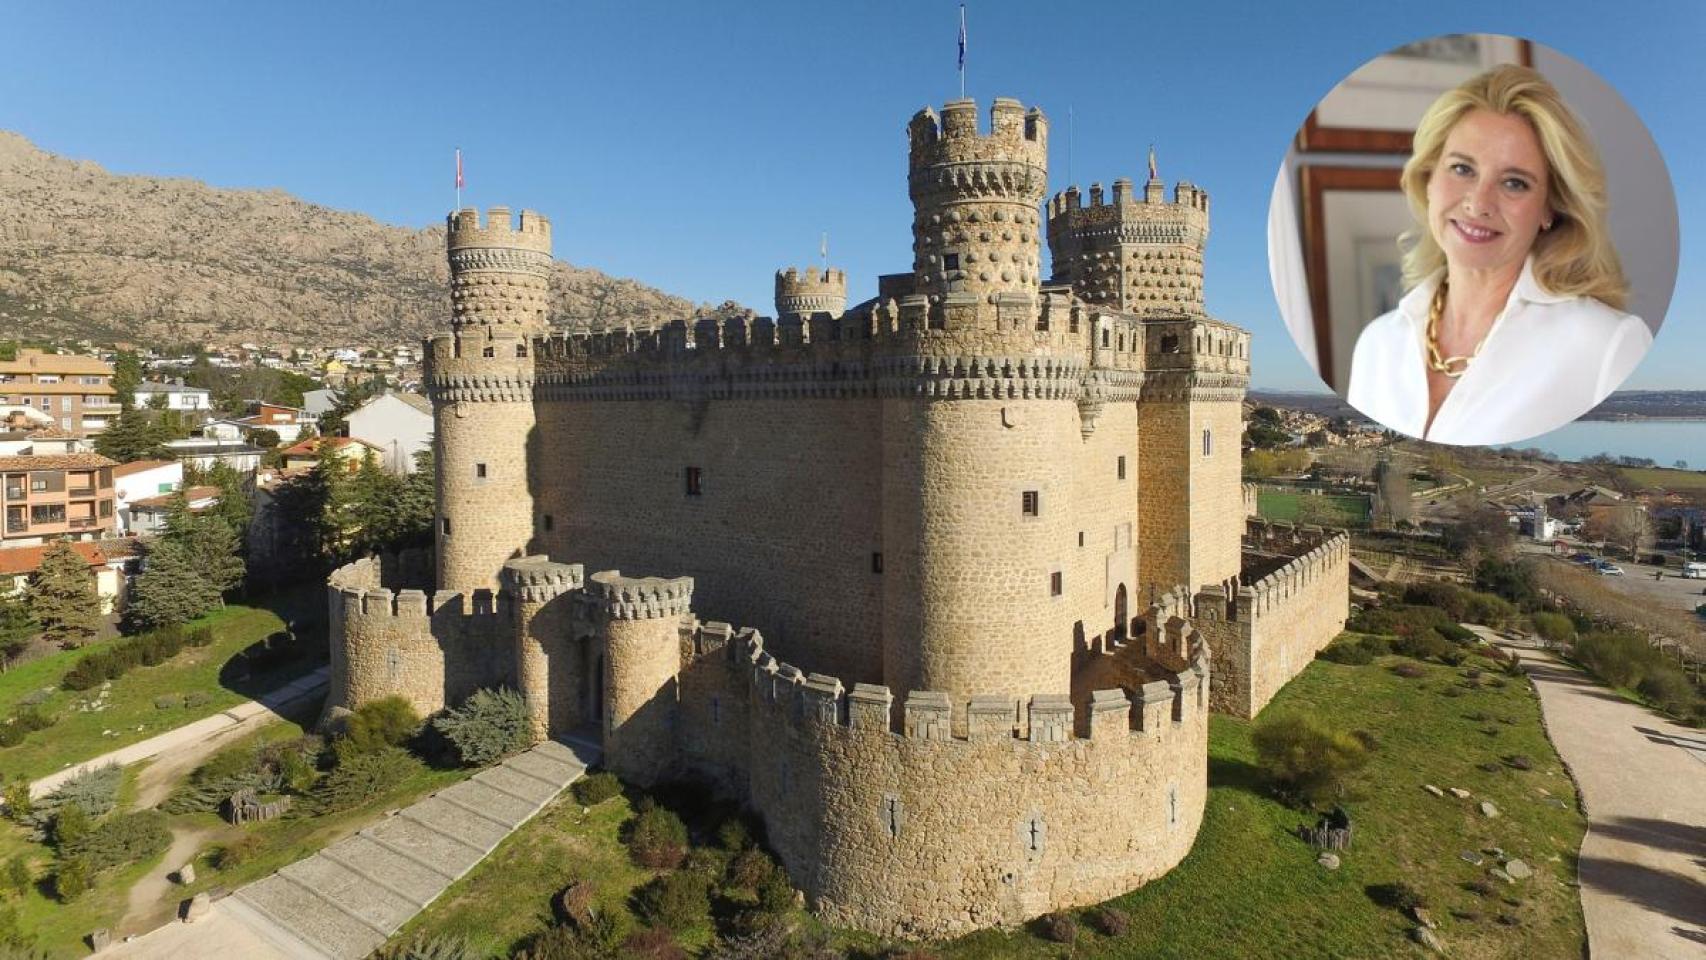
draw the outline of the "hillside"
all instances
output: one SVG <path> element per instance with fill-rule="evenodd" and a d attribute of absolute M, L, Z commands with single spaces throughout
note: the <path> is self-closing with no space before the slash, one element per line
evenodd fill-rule
<path fill-rule="evenodd" d="M 193 180 L 114 175 L 93 162 L 66 159 L 41 150 L 19 135 L 0 130 L 0 329 L 23 336 L 72 336 L 150 342 L 229 344 L 247 340 L 277 345 L 384 343 L 416 339 L 441 325 L 449 313 L 443 227 L 417 230 L 384 225 L 366 216 L 307 203 L 279 190 L 221 190 Z M 558 261 L 553 282 L 553 324 L 575 327 L 630 322 L 642 327 L 693 312 L 693 303 L 638 283 Z"/>

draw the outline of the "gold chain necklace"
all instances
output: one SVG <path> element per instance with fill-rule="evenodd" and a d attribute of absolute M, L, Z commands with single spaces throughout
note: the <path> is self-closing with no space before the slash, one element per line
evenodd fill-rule
<path fill-rule="evenodd" d="M 1477 357 L 1491 331 L 1490 327 L 1468 356 L 1442 357 L 1438 345 L 1437 334 L 1445 303 L 1448 286 L 1446 278 L 1442 277 L 1439 285 L 1430 303 L 1426 335 L 1429 368 L 1453 379 L 1461 377 L 1467 370 L 1471 361 Z"/>

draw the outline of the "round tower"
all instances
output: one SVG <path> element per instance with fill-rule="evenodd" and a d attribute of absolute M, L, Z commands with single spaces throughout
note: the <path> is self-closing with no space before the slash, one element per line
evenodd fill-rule
<path fill-rule="evenodd" d="M 982 301 L 997 293 L 1036 293 L 1039 286 L 1039 205 L 1047 190 L 1047 122 L 1039 108 L 1026 109 L 1016 100 L 998 97 L 991 108 L 991 129 L 987 135 L 979 133 L 976 102 L 967 98 L 947 103 L 939 116 L 928 107 L 914 116 L 909 125 L 909 192 L 915 211 L 913 228 L 915 292 L 928 295 L 969 294 Z"/>
<path fill-rule="evenodd" d="M 662 779 L 675 767 L 677 681 L 681 666 L 681 627 L 684 616 L 690 612 L 693 578 L 627 578 L 614 571 L 602 571 L 588 577 L 587 594 L 599 606 L 604 629 L 604 707 L 603 754 L 605 767 L 628 781 L 648 786 Z"/>
<path fill-rule="evenodd" d="M 808 267 L 802 272 L 795 268 L 790 267 L 775 274 L 775 307 L 778 318 L 797 317 L 807 320 L 818 313 L 838 317 L 845 313 L 847 298 L 845 272 L 839 269 Z"/>
<path fill-rule="evenodd" d="M 549 220 L 525 210 L 516 223 L 507 207 L 492 207 L 483 226 L 476 209 L 463 209 L 448 217 L 447 247 L 452 295 L 451 331 L 433 336 L 428 343 L 426 381 L 434 407 L 437 504 L 436 545 L 440 588 L 465 592 L 495 588 L 505 560 L 527 552 L 534 529 L 533 494 L 528 482 L 528 444 L 535 425 L 532 391 L 534 379 L 533 338 L 545 332 L 552 258 Z"/>
<path fill-rule="evenodd" d="M 1203 260 L 1209 229 L 1209 198 L 1207 192 L 1184 180 L 1175 185 L 1172 202 L 1165 200 L 1165 184 L 1159 177 L 1151 151 L 1150 174 L 1139 197 L 1130 179 L 1116 179 L 1109 198 L 1100 183 L 1090 185 L 1088 206 L 1076 184 L 1049 200 L 1047 233 L 1055 282 L 1069 283 L 1083 300 L 1124 312 L 1155 316 L 1203 316 Z"/>

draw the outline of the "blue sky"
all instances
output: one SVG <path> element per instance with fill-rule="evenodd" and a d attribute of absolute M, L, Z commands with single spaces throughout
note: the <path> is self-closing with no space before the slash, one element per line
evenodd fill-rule
<path fill-rule="evenodd" d="M 701 301 L 739 300 L 768 313 L 775 268 L 816 262 L 820 232 L 829 231 L 832 262 L 847 269 L 853 299 L 875 294 L 875 275 L 910 267 L 904 124 L 915 110 L 956 96 L 956 2 L 681 3 L 439 4 L 14 4 L 5 14 L 7 53 L 0 65 L 0 124 L 53 152 L 98 162 L 114 171 L 193 177 L 223 187 L 278 187 L 309 200 L 417 228 L 440 220 L 454 202 L 452 149 L 464 149 L 468 204 L 536 207 L 554 220 L 556 255 Z M 1164 179 L 1190 179 L 1210 190 L 1214 210 L 1206 282 L 1209 311 L 1254 332 L 1257 386 L 1319 387 L 1280 324 L 1267 277 L 1264 225 L 1270 186 L 1289 139 L 1318 97 L 1364 60 L 1400 43 L 1445 32 L 1517 33 L 1560 50 L 1599 72 L 1642 116 L 1669 162 L 1678 197 L 1683 241 L 1681 280 L 1657 344 L 1628 387 L 1706 387 L 1706 285 L 1700 230 L 1706 211 L 1706 77 L 1698 63 L 1706 32 L 1706 4 L 1690 2 L 1258 3 L 1027 3 L 972 0 L 967 93 L 985 102 L 1000 94 L 1041 106 L 1051 118 L 1051 189 L 1142 174 L 1145 150 L 1154 142 Z"/>

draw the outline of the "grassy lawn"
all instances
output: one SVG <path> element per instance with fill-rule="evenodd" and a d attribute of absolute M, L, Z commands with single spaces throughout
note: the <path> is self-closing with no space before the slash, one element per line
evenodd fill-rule
<path fill-rule="evenodd" d="M 1367 525 L 1369 513 L 1368 499 L 1361 496 L 1319 495 L 1264 489 L 1258 491 L 1258 512 L 1264 519 L 1339 527 L 1359 527 Z"/>
<path fill-rule="evenodd" d="M 139 930 L 167 921 L 182 901 L 197 892 L 219 885 L 231 890 L 273 872 L 363 828 L 388 809 L 399 809 L 476 771 L 425 769 L 352 809 L 319 817 L 286 818 L 242 827 L 230 825 L 213 813 L 176 814 L 169 819 L 173 831 L 198 830 L 208 833 L 196 858 L 197 881 L 189 886 L 171 886 Z M 51 887 L 44 883 L 20 901 L 0 902 L 0 911 L 15 905 L 19 929 L 56 957 L 81 957 L 88 954 L 81 938 L 96 928 L 106 927 L 122 934 L 116 927 L 126 913 L 129 888 L 150 872 L 176 868 L 155 859 L 101 874 L 88 893 L 68 905 L 51 897 Z M 20 827 L 0 823 L 0 863 L 21 852 L 33 858 L 38 876 L 51 873 L 52 853 L 47 847 L 30 842 Z M 292 739 L 310 731 L 305 724 L 287 720 L 272 723 L 232 743 L 225 750 L 249 750 L 262 743 Z M 226 870 L 216 869 L 214 854 L 221 845 L 246 835 L 261 837 L 262 847 L 252 859 Z M 122 810 L 134 792 L 134 781 L 141 765 L 127 771 L 126 786 L 120 792 Z"/>
<path fill-rule="evenodd" d="M 25 695 L 38 691 L 47 694 L 40 708 L 58 717 L 57 724 L 31 734 L 20 745 L 0 750 L 0 779 L 35 778 L 226 709 L 319 664 L 295 662 L 267 676 L 240 680 L 224 675 L 226 664 L 247 647 L 286 626 L 276 609 L 233 604 L 190 623 L 189 628 L 205 624 L 215 630 L 216 642 L 204 648 L 188 647 L 165 663 L 133 669 L 112 682 L 102 699 L 100 688 L 77 692 L 63 690 L 58 682 L 79 659 L 119 641 L 108 641 L 39 658 L 0 675 L 0 712 L 7 712 Z M 155 697 L 181 694 L 201 690 L 211 698 L 197 706 L 156 707 Z"/>
<path fill-rule="evenodd" d="M 1621 467 L 1618 470 L 1631 482 L 1641 488 L 1702 493 L 1706 493 L 1706 472 L 1665 468 L 1653 468 Z"/>
<path fill-rule="evenodd" d="M 1165 877 L 1112 902 L 1131 916 L 1130 933 L 1116 940 L 1091 931 L 1086 911 L 1080 912 L 1080 939 L 1074 948 L 1046 941 L 1030 930 L 986 931 L 929 948 L 943 958 L 1096 957 L 1167 958 L 1424 956 L 1406 937 L 1413 922 L 1370 898 L 1369 886 L 1405 881 L 1425 895 L 1446 949 L 1459 958 L 1579 957 L 1586 946 L 1573 862 L 1584 828 L 1572 784 L 1541 728 L 1538 701 L 1522 679 L 1491 687 L 1491 665 L 1477 656 L 1457 669 L 1429 663 L 1420 679 L 1401 679 L 1389 669 L 1406 659 L 1387 656 L 1366 667 L 1314 662 L 1275 699 L 1268 712 L 1306 712 L 1342 729 L 1372 731 L 1381 742 L 1348 802 L 1357 834 L 1338 871 L 1325 870 L 1293 830 L 1314 818 L 1273 800 L 1255 767 L 1250 723 L 1220 716 L 1211 721 L 1209 795 L 1204 824 L 1188 859 Z M 653 873 L 632 865 L 618 834 L 631 809 L 623 797 L 607 801 L 586 814 L 567 794 L 516 833 L 404 929 L 397 939 L 452 933 L 500 956 L 552 922 L 549 899 L 573 878 L 591 881 L 603 906 L 626 913 L 629 895 Z M 1496 846 L 1530 864 L 1535 876 L 1513 885 L 1490 879 L 1497 893 L 1487 898 L 1466 888 L 1497 862 L 1473 866 L 1458 854 Z M 872 937 L 837 931 L 834 941 L 855 956 L 877 955 L 883 945 Z M 1478 768 L 1515 753 L 1532 758 L 1533 770 Z M 678 935 L 692 953 L 709 939 L 708 921 Z M 1470 790 L 1473 799 L 1436 798 L 1421 789 L 1424 783 Z M 1477 811 L 1481 799 L 1492 799 L 1502 814 L 1490 820 Z M 1462 675 L 1471 665 L 1487 671 L 1473 689 Z"/>

